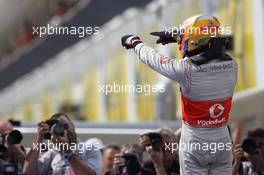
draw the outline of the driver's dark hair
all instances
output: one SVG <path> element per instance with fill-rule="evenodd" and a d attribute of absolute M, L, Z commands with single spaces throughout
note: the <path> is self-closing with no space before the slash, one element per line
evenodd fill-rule
<path fill-rule="evenodd" d="M 260 128 L 258 128 L 252 131 L 249 131 L 247 135 L 249 138 L 253 138 L 254 139 L 259 138 L 263 138 L 264 140 L 264 129 Z"/>

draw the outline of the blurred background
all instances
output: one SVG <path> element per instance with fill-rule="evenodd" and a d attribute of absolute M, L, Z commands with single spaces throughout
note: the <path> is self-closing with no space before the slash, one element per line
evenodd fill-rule
<path fill-rule="evenodd" d="M 264 0 L 258 0 L 37 0 L 0 0 L 0 117 L 20 120 L 25 127 L 35 126 L 38 121 L 45 120 L 55 112 L 64 112 L 70 115 L 76 122 L 79 128 L 130 128 L 143 129 L 166 125 L 175 129 L 179 127 L 181 122 L 181 112 L 179 86 L 174 82 L 154 72 L 141 63 L 133 52 L 123 49 L 120 45 L 120 37 L 125 34 L 138 34 L 142 40 L 163 53 L 179 60 L 178 44 L 163 46 L 155 44 L 155 38 L 150 36 L 149 33 L 171 27 L 177 27 L 187 18 L 193 15 L 201 13 L 212 14 L 218 17 L 224 27 L 231 26 L 233 46 L 230 54 L 235 57 L 239 67 L 238 80 L 232 114 L 231 123 L 240 122 L 247 128 L 263 126 L 264 122 L 264 61 L 263 56 L 264 44 Z M 33 33 L 33 27 L 47 26 L 48 24 L 67 27 L 76 26 L 84 26 L 99 27 L 100 34 L 96 35 L 88 35 L 82 38 L 75 35 L 48 35 L 41 37 Z M 141 93 L 111 93 L 107 95 L 100 91 L 99 86 L 114 83 L 120 84 L 145 85 L 163 84 L 166 89 L 165 93 L 152 93 L 148 95 Z M 110 131 L 108 130 L 100 130 L 101 135 Z M 24 132 L 34 132 L 25 128 Z M 84 134 L 89 131 L 81 130 Z"/>

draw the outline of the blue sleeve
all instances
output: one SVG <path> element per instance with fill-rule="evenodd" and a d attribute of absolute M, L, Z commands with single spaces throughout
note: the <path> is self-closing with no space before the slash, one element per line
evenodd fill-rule
<path fill-rule="evenodd" d="M 88 141 L 84 143 L 86 148 L 82 156 L 82 159 L 87 166 L 93 170 L 96 174 L 97 175 L 101 175 L 101 153 L 99 149 L 99 148 L 94 145 L 96 143 Z M 92 144 L 92 148 L 91 146 Z"/>

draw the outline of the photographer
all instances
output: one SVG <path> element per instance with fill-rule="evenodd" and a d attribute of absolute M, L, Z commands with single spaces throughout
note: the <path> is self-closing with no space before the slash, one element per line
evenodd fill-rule
<path fill-rule="evenodd" d="M 18 126 L 16 121 L 10 120 L 4 120 L 0 121 L 0 135 L 1 139 L 0 146 L 0 175 L 15 175 L 22 174 L 22 168 L 24 163 L 25 157 L 25 153 L 23 147 L 19 144 L 22 140 L 22 134 L 17 130 L 13 130 L 13 125 Z"/>
<path fill-rule="evenodd" d="M 178 153 L 177 151 L 173 152 L 172 151 L 171 149 L 166 149 L 165 144 L 174 143 L 178 143 L 176 138 L 174 134 L 170 129 L 166 128 L 160 128 L 157 133 L 145 133 L 140 135 L 139 141 L 141 146 L 148 154 L 151 160 L 144 163 L 144 167 L 153 170 L 158 175 L 169 175 L 173 174 L 177 175 L 180 174 L 179 162 Z"/>
<path fill-rule="evenodd" d="M 235 144 L 233 150 L 234 161 L 233 166 L 233 175 L 264 175 L 264 130 L 262 129 L 257 129 L 251 132 L 248 132 L 247 138 L 244 140 L 242 145 L 240 144 Z"/>
<path fill-rule="evenodd" d="M 113 169 L 114 163 L 114 159 L 116 154 L 120 153 L 120 147 L 117 145 L 108 145 L 105 149 L 104 147 L 102 154 L 103 152 L 103 167 L 102 174 L 104 174 L 109 171 L 112 171 Z"/>
<path fill-rule="evenodd" d="M 39 123 L 38 128 L 38 135 L 35 143 L 33 143 L 33 147 L 27 156 L 25 161 L 24 168 L 24 173 L 28 175 L 35 174 L 33 175 L 60 174 L 92 175 L 100 175 L 101 167 L 101 154 L 99 150 L 96 146 L 94 142 L 90 143 L 89 140 L 85 143 L 81 143 L 77 141 L 77 136 L 75 130 L 74 124 L 67 115 L 58 113 L 52 116 L 50 120 L 44 121 Z M 48 151 L 44 153 L 40 156 L 41 145 L 45 144 L 44 143 L 44 139 L 50 139 L 53 148 L 48 148 Z M 83 145 L 83 151 L 78 145 Z"/>
<path fill-rule="evenodd" d="M 103 175 L 154 175 L 154 172 L 145 168 L 143 168 L 143 152 L 139 145 L 135 144 L 127 144 L 123 146 L 120 154 L 116 154 L 115 156 L 114 163 L 114 170 L 108 172 Z"/>

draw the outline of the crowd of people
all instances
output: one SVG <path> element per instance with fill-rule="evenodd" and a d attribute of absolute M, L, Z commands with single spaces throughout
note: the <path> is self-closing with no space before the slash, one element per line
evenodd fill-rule
<path fill-rule="evenodd" d="M 80 1 L 78 0 L 58 0 L 54 1 L 50 1 L 48 10 L 46 8 L 46 13 L 44 14 L 39 13 L 34 15 L 41 15 L 42 17 L 42 21 L 37 21 L 35 20 L 36 16 L 32 16 L 22 22 L 21 26 L 12 35 L 7 43 L 11 43 L 13 44 L 8 44 L 8 46 L 5 50 L 4 49 L 2 54 L 0 51 L 0 67 L 5 66 L 13 61 L 13 60 L 12 56 L 17 52 L 26 46 L 30 45 L 33 41 L 39 35 L 34 32 L 34 27 L 39 26 L 45 25 L 53 22 L 51 21 L 57 18 L 64 18 L 62 17 Z"/>
<path fill-rule="evenodd" d="M 139 134 L 137 143 L 128 143 L 124 145 L 114 144 L 101 147 L 99 142 L 100 138 L 96 139 L 89 139 L 83 142 L 79 139 L 75 129 L 74 122 L 65 114 L 60 113 L 52 115 L 49 120 L 43 121 L 38 124 L 38 131 L 35 140 L 30 149 L 25 149 L 21 144 L 21 139 L 13 128 L 12 123 L 6 120 L 0 122 L 1 143 L 0 148 L 0 175 L 11 175 L 24 174 L 28 175 L 65 174 L 70 175 L 74 174 L 99 175 L 174 175 L 180 174 L 179 158 L 178 151 L 181 147 L 172 150 L 168 148 L 168 145 L 176 144 L 179 145 L 181 136 L 181 128 L 174 132 L 168 128 L 160 128 L 153 132 L 141 133 Z M 259 128 L 248 132 L 247 136 L 242 140 L 240 130 L 236 128 L 230 135 L 232 135 L 233 167 L 233 175 L 262 175 L 264 168 L 264 129 Z M 53 146 L 47 145 L 48 144 L 53 144 Z M 118 140 L 113 143 L 118 143 Z"/>

